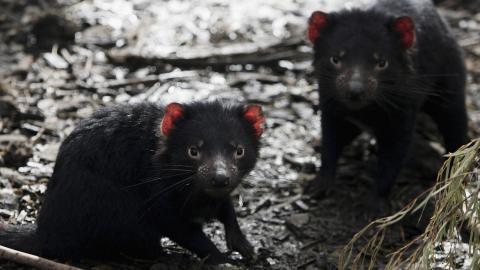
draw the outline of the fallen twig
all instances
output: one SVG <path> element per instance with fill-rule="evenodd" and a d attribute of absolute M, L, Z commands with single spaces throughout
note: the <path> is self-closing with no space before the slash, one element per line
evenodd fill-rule
<path fill-rule="evenodd" d="M 471 37 L 461 40 L 459 40 L 459 45 L 464 48 L 467 47 L 478 45 L 480 42 L 480 35 L 476 35 L 476 36 Z"/>
<path fill-rule="evenodd" d="M 209 55 L 202 55 L 185 58 L 175 58 L 148 56 L 143 56 L 133 53 L 128 50 L 119 49 L 111 50 L 108 55 L 109 59 L 116 64 L 128 65 L 134 63 L 138 65 L 139 63 L 144 66 L 149 65 L 168 64 L 179 67 L 186 68 L 210 67 L 221 68 L 231 65 L 240 64 L 266 65 L 280 60 L 293 59 L 302 60 L 311 58 L 311 53 L 298 50 L 298 47 L 304 44 L 303 38 L 295 37 L 278 44 L 267 47 L 260 47 L 254 52 L 249 48 L 244 51 L 232 50 L 224 50 L 227 51 L 235 51 L 230 53 L 212 53 Z"/>
<path fill-rule="evenodd" d="M 131 78 L 119 80 L 113 80 L 105 82 L 92 85 L 78 85 L 83 88 L 95 90 L 101 88 L 118 88 L 138 84 L 151 85 L 157 82 L 161 82 L 172 79 L 183 78 L 188 77 L 192 77 L 197 75 L 197 73 L 193 71 L 172 71 L 174 72 L 165 73 L 158 75 L 149 75 L 142 78 Z"/>
<path fill-rule="evenodd" d="M 310 259 L 309 259 L 296 267 L 298 268 L 296 269 L 300 269 L 305 268 L 310 265 L 316 262 L 317 260 L 316 258 L 312 258 Z"/>
<path fill-rule="evenodd" d="M 4 259 L 18 263 L 27 265 L 41 269 L 50 270 L 82 270 L 79 268 L 63 264 L 27 253 L 8 248 L 0 245 L 0 259 Z"/>

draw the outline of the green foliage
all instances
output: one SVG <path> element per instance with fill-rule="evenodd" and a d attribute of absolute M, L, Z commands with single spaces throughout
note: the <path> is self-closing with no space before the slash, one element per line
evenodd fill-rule
<path fill-rule="evenodd" d="M 454 259 L 457 253 L 456 247 L 462 243 L 459 238 L 460 231 L 466 229 L 469 247 L 467 256 L 472 258 L 472 269 L 480 269 L 480 253 L 479 249 L 480 239 L 479 223 L 480 209 L 479 201 L 480 177 L 479 169 L 480 159 L 479 153 L 480 147 L 480 138 L 460 148 L 457 152 L 447 155 L 447 159 L 438 174 L 437 181 L 434 186 L 416 198 L 400 211 L 390 216 L 375 220 L 358 232 L 345 247 L 339 261 L 339 269 L 376 269 L 380 251 L 388 228 L 416 212 L 422 211 L 429 202 L 433 202 L 435 206 L 433 214 L 424 233 L 387 255 L 388 262 L 384 269 L 431 269 L 437 265 L 436 254 L 436 249 L 444 249 L 447 255 L 443 262 L 442 268 L 454 269 L 458 267 Z M 360 239 L 364 239 L 373 234 L 367 243 L 358 249 L 354 248 Z"/>

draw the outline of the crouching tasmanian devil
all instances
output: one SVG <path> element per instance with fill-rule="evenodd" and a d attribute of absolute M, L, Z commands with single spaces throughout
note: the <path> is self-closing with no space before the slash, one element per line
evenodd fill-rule
<path fill-rule="evenodd" d="M 404 161 L 410 145 L 418 112 L 422 110 L 432 117 L 443 136 L 446 150 L 450 152 L 467 142 L 467 118 L 465 106 L 465 80 L 466 74 L 462 53 L 449 28 L 436 11 L 430 0 L 379 0 L 368 10 L 345 10 L 329 14 L 319 11 L 314 11 L 309 20 L 308 36 L 314 47 L 314 62 L 315 74 L 319 87 L 322 128 L 321 169 L 315 180 L 307 188 L 307 192 L 321 197 L 329 190 L 335 177 L 337 160 L 343 148 L 357 136 L 364 126 L 376 137 L 378 148 L 378 173 L 374 201 L 386 198 L 395 182 Z"/>
<path fill-rule="evenodd" d="M 184 105 L 173 103 L 163 107 L 151 104 L 123 105 L 102 109 L 80 123 L 61 145 L 51 180 L 48 184 L 46 196 L 38 216 L 37 226 L 5 226 L 0 232 L 0 244 L 17 249 L 52 258 L 72 259 L 110 256 L 122 253 L 136 257 L 158 257 L 160 250 L 159 240 L 164 235 L 202 258 L 207 258 L 207 263 L 222 263 L 227 261 L 227 256 L 219 251 L 202 230 L 202 224 L 210 219 L 217 219 L 225 225 L 227 247 L 239 252 L 244 258 L 251 258 L 255 252 L 240 229 L 232 202 L 229 195 L 254 167 L 257 157 L 264 118 L 260 107 L 256 105 L 230 105 L 215 102 L 211 103 L 195 103 Z"/>

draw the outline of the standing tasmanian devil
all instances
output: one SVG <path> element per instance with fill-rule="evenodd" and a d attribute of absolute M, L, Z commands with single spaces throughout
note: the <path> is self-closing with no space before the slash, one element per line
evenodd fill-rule
<path fill-rule="evenodd" d="M 365 126 L 376 138 L 378 145 L 378 174 L 376 182 L 376 196 L 371 198 L 386 198 L 395 182 L 404 161 L 411 142 L 417 116 L 421 109 L 433 118 L 444 139 L 446 150 L 450 152 L 467 142 L 467 121 L 464 90 L 466 73 L 462 53 L 449 28 L 436 11 L 430 0 L 386 0 L 377 2 L 368 10 L 345 10 L 329 14 L 318 11 L 313 12 L 309 20 L 308 36 L 314 47 L 314 67 L 319 86 L 322 129 L 321 169 L 317 177 L 307 188 L 307 192 L 320 196 L 325 195 L 331 186 L 336 174 L 336 164 L 342 149 L 358 135 Z"/>
<path fill-rule="evenodd" d="M 159 239 L 164 235 L 202 258 L 207 258 L 207 263 L 222 263 L 227 261 L 227 256 L 219 251 L 202 230 L 202 224 L 209 219 L 217 219 L 225 225 L 227 247 L 240 252 L 243 257 L 252 258 L 253 248 L 240 230 L 233 205 L 229 196 L 245 175 L 253 169 L 256 162 L 264 119 L 261 108 L 256 105 L 225 105 L 219 102 L 182 105 L 174 102 L 164 108 L 151 104 L 125 105 L 102 109 L 80 123 L 62 144 L 37 222 L 36 230 L 23 227 L 2 225 L 4 230 L 0 230 L 0 244 L 48 257 L 70 259 L 109 256 L 113 256 L 121 253 L 136 257 L 150 257 L 160 255 Z"/>

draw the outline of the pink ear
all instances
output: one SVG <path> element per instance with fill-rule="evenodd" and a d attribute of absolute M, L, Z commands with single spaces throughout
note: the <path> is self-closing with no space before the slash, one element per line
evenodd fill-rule
<path fill-rule="evenodd" d="M 405 49 L 409 49 L 410 48 L 414 45 L 415 41 L 415 29 L 413 20 L 410 17 L 406 16 L 396 18 L 393 24 L 393 30 L 401 35 L 402 41 L 402 43 Z"/>
<path fill-rule="evenodd" d="M 244 115 L 245 119 L 251 123 L 255 131 L 255 136 L 260 137 L 263 132 L 263 129 L 262 124 L 263 124 L 265 120 L 263 114 L 261 106 L 257 105 L 249 105 L 245 108 Z"/>
<path fill-rule="evenodd" d="M 320 11 L 316 11 L 314 12 L 313 12 L 309 19 L 308 36 L 310 42 L 315 43 L 315 41 L 319 38 L 320 34 L 320 30 L 321 30 L 326 26 L 327 22 L 327 14 Z"/>
<path fill-rule="evenodd" d="M 183 116 L 183 108 L 181 104 L 177 103 L 171 103 L 166 107 L 165 112 L 165 114 L 161 124 L 161 131 L 164 136 L 168 136 L 169 133 L 174 126 L 175 121 L 179 119 L 179 118 Z"/>

